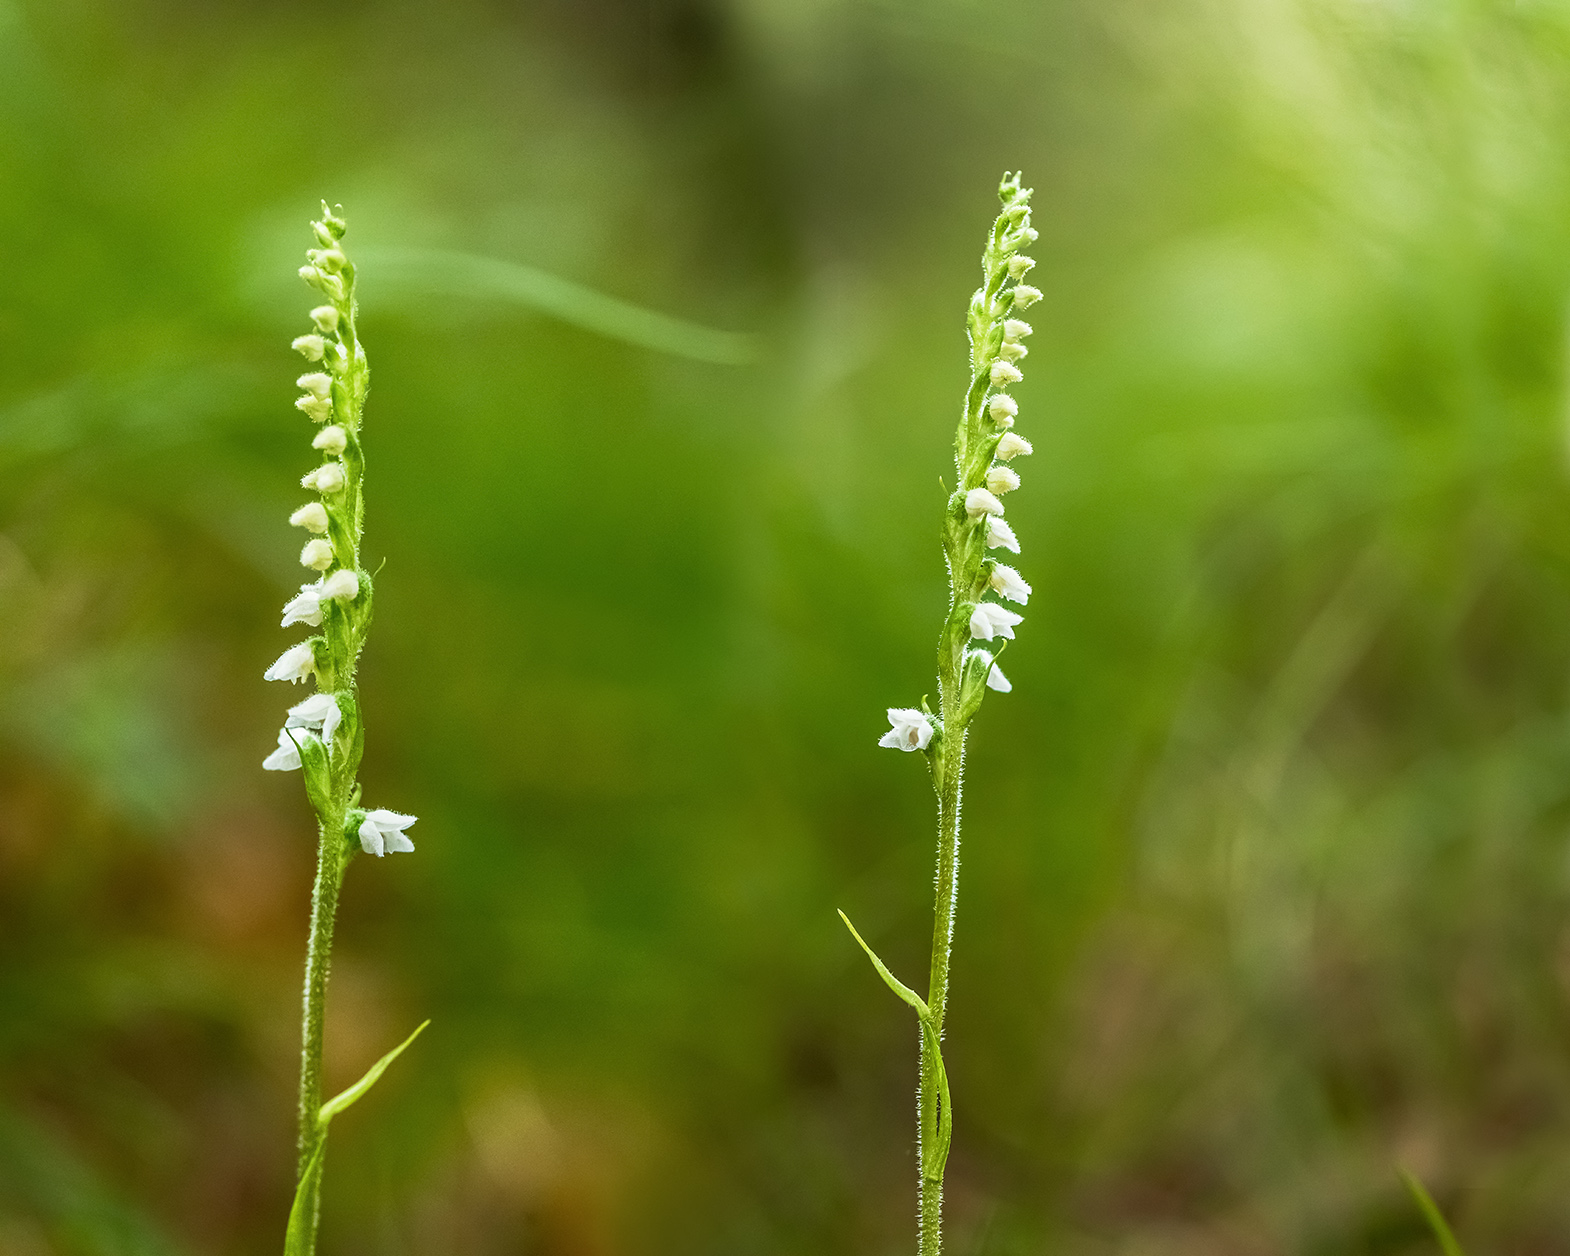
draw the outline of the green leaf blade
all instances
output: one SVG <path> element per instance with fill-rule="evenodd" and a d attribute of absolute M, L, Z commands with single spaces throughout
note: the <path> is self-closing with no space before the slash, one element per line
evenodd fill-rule
<path fill-rule="evenodd" d="M 323 1128 L 335 1116 L 351 1106 L 366 1094 L 396 1058 L 406 1050 L 431 1022 L 427 1020 L 419 1025 L 407 1039 L 378 1060 L 358 1082 L 324 1104 L 320 1110 L 319 1119 Z"/>
<path fill-rule="evenodd" d="M 883 980 L 896 995 L 913 1008 L 925 1023 L 930 1015 L 927 1003 L 895 977 L 860 935 L 842 910 L 837 913 L 849 931 L 867 955 Z"/>
<path fill-rule="evenodd" d="M 1465 1256 L 1464 1252 L 1447 1223 L 1436 1203 L 1416 1176 L 1403 1168 L 1399 1168 L 1398 1173 L 1433 1231 L 1444 1256 Z"/>

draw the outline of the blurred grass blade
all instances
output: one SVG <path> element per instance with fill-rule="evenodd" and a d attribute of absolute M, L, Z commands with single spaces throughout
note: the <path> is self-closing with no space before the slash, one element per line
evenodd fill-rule
<path fill-rule="evenodd" d="M 320 1111 L 320 1121 L 324 1126 L 336 1115 L 354 1104 L 370 1089 L 395 1059 L 408 1048 L 430 1023 L 427 1019 L 402 1043 L 380 1058 L 358 1082 L 324 1104 Z"/>
<path fill-rule="evenodd" d="M 843 911 L 838 911 L 840 917 L 855 939 L 868 956 L 882 978 L 892 991 L 915 1010 L 925 1026 L 928 1020 L 929 1010 L 926 1002 L 892 975 L 889 970 L 856 930 Z"/>
<path fill-rule="evenodd" d="M 1411 1173 L 1404 1169 L 1398 1169 L 1399 1174 L 1432 1229 L 1445 1256 L 1465 1256 L 1463 1251 L 1435 1202 L 1420 1181 Z"/>
<path fill-rule="evenodd" d="M 290 1212 L 286 1232 L 284 1256 L 311 1256 L 311 1213 L 314 1208 L 326 1144 L 324 1138 L 318 1145 L 301 1177 Z"/>
<path fill-rule="evenodd" d="M 532 308 L 589 331 L 638 346 L 709 363 L 738 366 L 757 360 L 757 346 L 754 336 L 709 328 L 629 303 L 570 280 L 519 263 L 456 251 L 383 247 L 362 249 L 358 268 L 376 278 L 365 294 L 371 299 L 401 294 L 499 300 Z"/>

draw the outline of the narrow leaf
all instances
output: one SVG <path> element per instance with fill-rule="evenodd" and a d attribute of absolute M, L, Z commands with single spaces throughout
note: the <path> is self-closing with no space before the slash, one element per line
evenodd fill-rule
<path fill-rule="evenodd" d="M 324 1104 L 320 1111 L 320 1120 L 323 1126 L 335 1116 L 359 1100 L 375 1083 L 390 1065 L 420 1034 L 431 1023 L 427 1019 L 402 1043 L 378 1060 L 358 1082 Z"/>
<path fill-rule="evenodd" d="M 597 334 L 666 353 L 715 364 L 740 365 L 757 360 L 757 342 L 752 335 L 710 328 L 642 307 L 536 268 L 492 257 L 445 250 L 400 248 L 362 249 L 360 264 L 377 269 L 377 295 L 385 300 L 405 296 L 441 296 L 500 301 L 531 308 Z"/>
<path fill-rule="evenodd" d="M 1464 1252 L 1435 1202 L 1417 1177 L 1402 1167 L 1397 1169 L 1399 1174 L 1434 1233 L 1444 1256 L 1464 1256 Z"/>
<path fill-rule="evenodd" d="M 309 1161 L 298 1185 L 287 1223 L 284 1256 L 311 1256 L 314 1245 L 312 1240 L 313 1220 L 325 1148 L 325 1137 L 318 1144 Z"/>
<path fill-rule="evenodd" d="M 893 992 L 914 1009 L 925 1024 L 930 1014 L 926 1002 L 896 978 L 892 974 L 857 931 L 843 911 L 837 912 L 849 931 L 868 956 L 881 977 Z"/>

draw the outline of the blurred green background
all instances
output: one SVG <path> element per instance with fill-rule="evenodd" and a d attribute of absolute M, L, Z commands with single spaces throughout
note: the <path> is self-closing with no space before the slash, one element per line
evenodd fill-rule
<path fill-rule="evenodd" d="M 1433 1252 L 1392 1166 L 1424 1176 L 1473 1252 L 1570 1253 L 1570 529 L 1564 366 L 1570 286 L 1570 0 L 584 0 L 200 4 L 187 0 L 0 0 L 0 1254 L 276 1253 L 292 1187 L 299 984 L 314 836 L 298 778 L 259 771 L 291 694 L 260 675 L 287 643 L 276 611 L 301 578 L 289 527 L 310 428 L 290 406 L 310 293 L 293 277 L 320 196 L 346 205 L 371 363 L 367 555 L 384 566 L 363 674 L 368 802 L 417 813 L 416 854 L 351 867 L 332 984 L 328 1084 L 343 1085 L 426 1015 L 434 1027 L 332 1135 L 323 1252 L 607 1256 L 903 1253 L 913 1245 L 915 1029 L 834 918 L 843 906 L 899 974 L 923 972 L 930 923 L 932 804 L 919 763 L 876 748 L 884 711 L 929 693 L 945 586 L 935 531 L 965 368 L 962 318 L 1003 169 L 1035 184 L 1039 303 L 1018 428 L 1036 443 L 1009 510 L 1036 593 L 1007 663 L 1015 693 L 990 699 L 974 736 L 948 1061 L 957 1108 L 948 1197 L 954 1256 L 1166 1256 Z M 514 266 L 532 268 L 694 325 L 757 337 L 749 366 L 626 343 L 544 311 Z M 444 268 L 431 249 L 494 260 Z"/>

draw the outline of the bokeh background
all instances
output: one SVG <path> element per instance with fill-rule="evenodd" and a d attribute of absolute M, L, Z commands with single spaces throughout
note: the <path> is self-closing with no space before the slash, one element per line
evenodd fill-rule
<path fill-rule="evenodd" d="M 328 1083 L 342 1086 L 427 1015 L 434 1026 L 332 1134 L 322 1250 L 383 1256 L 872 1256 L 913 1246 L 915 1028 L 836 921 L 843 906 L 899 974 L 922 973 L 930 924 L 932 802 L 918 761 L 875 748 L 885 709 L 929 693 L 945 586 L 935 530 L 965 367 L 962 317 L 1005 168 L 1035 184 L 1039 303 L 1019 426 L 1036 444 L 1009 508 L 1035 595 L 1007 662 L 1015 693 L 989 699 L 974 736 L 948 1059 L 957 1108 L 948 1202 L 954 1256 L 1247 1256 L 1433 1252 L 1394 1166 L 1423 1175 L 1474 1253 L 1570 1254 L 1570 535 L 1565 364 L 1570 270 L 1570 4 L 1565 0 L 591 0 L 201 4 L 186 0 L 0 0 L 0 1252 L 8 1256 L 276 1253 L 292 1188 L 298 996 L 314 832 L 297 777 L 259 771 L 290 695 L 260 674 L 287 643 L 276 612 L 300 577 L 289 527 L 310 426 L 290 407 L 309 292 L 293 276 L 320 196 L 346 205 L 371 359 L 367 554 L 383 567 L 363 682 L 368 802 L 418 813 L 415 855 L 351 866 L 332 984 Z"/>

